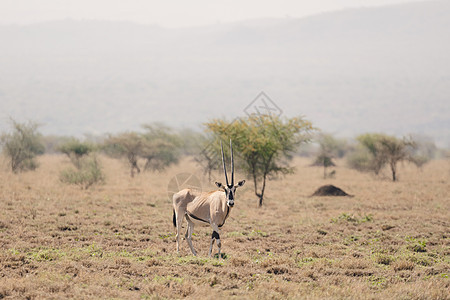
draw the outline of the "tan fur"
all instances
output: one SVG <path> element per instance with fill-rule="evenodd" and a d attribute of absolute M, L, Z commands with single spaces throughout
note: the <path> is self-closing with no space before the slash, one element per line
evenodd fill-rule
<path fill-rule="evenodd" d="M 231 165 L 231 183 L 229 183 L 226 168 L 222 142 L 221 145 L 222 160 L 226 182 L 226 186 L 219 182 L 215 183 L 217 187 L 224 190 L 201 193 L 195 192 L 190 189 L 185 189 L 173 195 L 174 221 L 177 232 L 176 236 L 177 246 L 177 250 L 179 253 L 180 241 L 180 235 L 183 219 L 186 218 L 188 225 L 185 237 L 193 255 L 197 255 L 193 246 L 191 237 L 194 229 L 194 224 L 210 224 L 213 230 L 209 252 L 210 257 L 215 240 L 218 248 L 218 255 L 220 258 L 221 244 L 219 232 L 219 227 L 223 226 L 231 210 L 234 205 L 234 201 L 236 188 L 244 185 L 245 180 L 240 181 L 237 185 L 234 185 L 234 165 L 232 143 L 230 139 Z"/>
<path fill-rule="evenodd" d="M 218 232 L 220 227 L 224 224 L 226 219 L 229 215 L 232 208 L 227 206 L 227 200 L 224 191 L 215 191 L 203 193 L 199 193 L 189 189 L 185 189 L 173 195 L 173 207 L 175 211 L 177 231 L 177 251 L 179 251 L 179 245 L 180 233 L 183 220 L 187 214 L 188 228 L 186 234 L 186 238 L 193 254 L 197 255 L 191 243 L 190 236 L 193 230 L 194 224 L 199 224 L 206 225 L 210 224 L 214 231 Z M 204 222 L 198 220 L 193 217 L 203 220 Z M 219 239 L 218 244 L 219 245 L 220 241 Z"/>

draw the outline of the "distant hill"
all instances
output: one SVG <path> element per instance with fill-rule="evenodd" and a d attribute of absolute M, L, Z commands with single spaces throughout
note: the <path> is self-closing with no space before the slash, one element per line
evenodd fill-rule
<path fill-rule="evenodd" d="M 43 133 L 78 135 L 85 133 L 102 133 L 138 129 L 140 124 L 158 121 L 177 127 L 199 128 L 202 123 L 214 117 L 234 118 L 245 115 L 244 109 L 263 89 L 287 116 L 304 115 L 322 130 L 349 137 L 366 131 L 381 131 L 393 134 L 421 133 L 432 136 L 439 146 L 450 146 L 450 1 L 412 3 L 382 7 L 344 10 L 298 19 L 267 19 L 184 29 L 170 29 L 124 22 L 66 20 L 22 26 L 0 26 L 0 101 L 1 105 L 0 130 L 4 131 L 8 116 L 16 118 L 30 118 L 46 124 L 42 128 Z"/>

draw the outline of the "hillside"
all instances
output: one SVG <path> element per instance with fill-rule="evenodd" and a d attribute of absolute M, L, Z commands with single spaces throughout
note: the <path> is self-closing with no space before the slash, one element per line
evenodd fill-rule
<path fill-rule="evenodd" d="M 79 135 L 85 133 L 103 133 L 139 128 L 140 124 L 159 121 L 178 127 L 199 128 L 202 123 L 213 117 L 233 118 L 245 115 L 244 109 L 263 89 L 287 116 L 305 115 L 318 127 L 345 137 L 368 131 L 382 131 L 394 134 L 422 133 L 432 136 L 440 146 L 450 147 L 450 108 L 448 97 L 450 93 L 450 5 L 447 0 L 382 7 L 345 10 L 298 19 L 260 20 L 183 29 L 172 29 L 122 22 L 65 20 L 22 26 L 0 26 L 0 102 L 2 107 L 0 129 L 4 131 L 8 116 L 30 118 L 44 123 L 43 133 Z"/>

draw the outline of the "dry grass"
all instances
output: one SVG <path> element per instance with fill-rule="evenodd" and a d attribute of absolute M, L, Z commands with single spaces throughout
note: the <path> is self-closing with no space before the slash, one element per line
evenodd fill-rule
<path fill-rule="evenodd" d="M 353 298 L 366 299 L 444 299 L 449 297 L 450 243 L 449 197 L 450 191 L 450 164 L 449 160 L 433 161 L 420 170 L 405 165 L 400 171 L 400 181 L 396 183 L 379 179 L 337 166 L 337 179 L 322 180 L 322 169 L 308 166 L 310 161 L 296 159 L 297 174 L 269 183 L 264 208 L 256 209 L 257 202 L 249 184 L 239 191 L 235 207 L 221 234 L 225 259 L 207 259 L 211 228 L 197 227 L 193 239 L 200 256 L 192 257 L 184 240 L 181 255 L 176 255 L 171 205 L 167 195 L 167 184 L 174 174 L 198 169 L 189 159 L 163 173 L 144 173 L 131 180 L 126 166 L 116 161 L 101 157 L 106 172 L 106 184 L 86 191 L 59 182 L 58 175 L 69 163 L 63 156 L 40 157 L 41 166 L 37 171 L 15 175 L 8 172 L 5 165 L 0 169 L 0 298 L 95 298 L 151 299 L 168 298 L 296 298 L 319 299 Z M 309 197 L 319 186 L 331 183 L 356 197 Z M 205 184 L 205 190 L 214 188 L 209 184 Z"/>

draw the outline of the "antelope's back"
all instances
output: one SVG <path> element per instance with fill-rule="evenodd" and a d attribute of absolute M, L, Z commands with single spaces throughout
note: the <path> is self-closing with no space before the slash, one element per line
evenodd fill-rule
<path fill-rule="evenodd" d="M 187 204 L 193 201 L 200 193 L 194 191 L 190 189 L 183 189 L 173 195 L 173 202 L 174 208 L 177 208 L 182 207 L 186 208 Z"/>
<path fill-rule="evenodd" d="M 220 204 L 222 203 L 221 198 L 223 192 L 219 191 L 213 191 L 209 192 L 203 193 L 197 195 L 194 200 L 188 203 L 187 207 L 188 211 L 193 212 L 197 212 L 204 215 L 209 215 L 211 208 L 215 208 L 222 205 Z"/>

